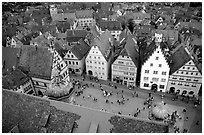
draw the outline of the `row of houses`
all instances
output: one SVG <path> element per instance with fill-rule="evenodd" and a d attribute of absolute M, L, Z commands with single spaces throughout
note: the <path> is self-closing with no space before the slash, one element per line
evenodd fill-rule
<path fill-rule="evenodd" d="M 16 56 L 19 61 L 17 66 L 23 67 L 23 70 L 29 72 L 29 76 L 31 76 L 33 85 L 36 93 L 45 93 L 51 81 L 57 76 L 61 76 L 61 79 L 70 82 L 69 73 L 70 71 L 80 75 L 85 72 L 88 75 L 96 77 L 103 80 L 109 80 L 130 87 L 136 87 L 138 81 L 140 88 L 149 90 L 191 95 L 196 95 L 198 94 L 202 84 L 202 78 L 201 71 L 198 67 L 193 57 L 191 57 L 190 53 L 185 46 L 180 46 L 172 53 L 169 51 L 167 43 L 163 41 L 162 34 L 155 34 L 155 37 L 149 45 L 141 52 L 139 52 L 138 40 L 132 34 L 128 34 L 117 44 L 109 31 L 100 33 L 95 28 L 97 35 L 93 35 L 91 44 L 89 45 L 82 39 L 77 42 L 72 43 L 71 47 L 65 48 L 61 47 L 58 43 L 54 43 L 51 47 L 45 47 L 23 46 L 20 50 L 20 54 Z M 117 56 L 115 48 L 120 46 L 121 48 Z M 3 68 L 8 63 L 10 63 L 3 59 Z M 8 50 L 8 48 L 2 48 Z M 137 77 L 139 74 L 139 80 Z M 141 68 L 141 70 L 137 69 Z"/>

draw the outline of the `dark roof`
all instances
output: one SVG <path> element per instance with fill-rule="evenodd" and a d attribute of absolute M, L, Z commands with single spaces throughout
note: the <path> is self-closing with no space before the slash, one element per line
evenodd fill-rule
<path fill-rule="evenodd" d="M 186 51 L 183 46 L 179 46 L 181 47 L 173 53 L 168 59 L 170 67 L 170 75 L 174 73 L 175 72 L 189 61 L 191 60 L 191 57 L 190 56 Z"/>
<path fill-rule="evenodd" d="M 25 36 L 20 40 L 23 44 L 24 45 L 30 45 L 30 43 L 33 37 L 34 38 L 35 38 L 39 36 L 39 32 L 34 32 L 32 33 L 31 33 Z"/>
<path fill-rule="evenodd" d="M 76 18 L 92 18 L 93 16 L 93 10 L 78 10 L 74 13 L 76 14 Z"/>
<path fill-rule="evenodd" d="M 71 22 L 63 21 L 58 21 L 56 24 L 56 26 L 59 31 L 59 32 L 64 33 L 65 33 L 68 28 L 69 30 L 71 26 Z"/>
<path fill-rule="evenodd" d="M 51 76 L 53 55 L 48 49 L 48 48 L 37 47 L 29 46 L 23 46 L 22 49 L 22 51 L 19 62 L 19 66 L 20 66 L 24 68 L 29 70 L 29 74 L 33 77 L 38 77 L 47 79 L 51 79 Z"/>
<path fill-rule="evenodd" d="M 2 73 L 3 73 L 7 72 L 7 68 L 10 72 L 14 65 L 16 68 L 18 61 L 18 57 L 20 57 L 20 51 L 22 51 L 18 48 L 14 48 L 2 47 Z"/>
<path fill-rule="evenodd" d="M 42 126 L 40 122 L 43 118 L 43 114 L 49 115 L 49 122 L 47 122 L 46 127 L 48 133 L 54 132 L 57 133 L 71 133 L 73 129 L 74 123 L 75 121 L 80 119 L 80 117 L 82 117 L 77 114 L 66 111 L 64 111 L 60 109 L 58 109 L 50 104 L 50 100 L 48 100 L 41 98 L 29 95 L 6 90 L 2 90 L 2 132 L 5 133 L 9 132 L 13 127 L 14 126 L 18 124 L 20 128 L 19 127 L 20 132 L 25 133 L 39 133 L 41 132 Z"/>
<path fill-rule="evenodd" d="M 131 57 L 131 58 L 134 63 L 136 67 L 138 67 L 139 57 L 139 51 L 138 53 L 139 49 L 138 51 L 137 40 L 131 35 L 129 35 L 126 41 L 125 47 L 124 48 L 121 52 L 120 55 L 124 56 L 128 56 Z"/>
<path fill-rule="evenodd" d="M 99 29 L 100 27 L 102 31 L 105 31 L 107 29 L 110 31 L 117 30 L 121 30 L 122 28 L 120 22 L 116 21 L 101 21 L 98 23 Z"/>
<path fill-rule="evenodd" d="M 58 42 L 55 42 L 54 47 L 55 49 L 63 59 L 64 55 L 65 56 L 67 51 L 62 48 Z"/>
<path fill-rule="evenodd" d="M 145 47 L 143 51 L 142 49 L 142 59 L 141 60 L 143 65 L 147 59 L 148 61 L 148 59 L 154 52 L 158 47 L 159 45 L 164 55 L 165 58 L 166 56 L 166 52 L 165 54 L 164 49 L 167 49 L 168 48 L 168 44 L 166 42 L 162 42 L 157 45 L 155 42 L 156 41 L 152 41 L 146 48 Z"/>
<path fill-rule="evenodd" d="M 2 77 L 2 87 L 6 89 L 14 89 L 25 83 L 25 82 L 29 80 L 29 77 L 28 77 L 20 70 L 17 69 L 13 71 L 6 75 Z"/>
<path fill-rule="evenodd" d="M 78 43 L 76 44 L 70 49 L 73 54 L 80 60 L 87 54 L 90 49 L 90 47 L 86 42 L 85 43 L 83 39 L 80 39 Z"/>
<path fill-rule="evenodd" d="M 86 30 L 67 30 L 67 38 L 66 38 L 68 42 L 78 42 L 81 38 L 85 38 L 88 33 Z"/>

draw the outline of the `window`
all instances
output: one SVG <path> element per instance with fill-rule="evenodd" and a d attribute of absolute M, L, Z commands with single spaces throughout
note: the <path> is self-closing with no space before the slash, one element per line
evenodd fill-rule
<path fill-rule="evenodd" d="M 166 72 L 162 72 L 162 75 L 166 75 Z"/>
<path fill-rule="evenodd" d="M 92 63 L 92 61 L 89 62 Z"/>
<path fill-rule="evenodd" d="M 160 90 L 161 89 L 164 89 L 164 85 L 159 85 Z"/>
<path fill-rule="evenodd" d="M 128 75 L 128 72 L 124 72 L 124 75 Z"/>
<path fill-rule="evenodd" d="M 189 62 L 189 65 L 191 65 L 191 62 Z"/>
<path fill-rule="evenodd" d="M 118 64 L 123 64 L 125 62 L 119 61 L 118 60 Z"/>
<path fill-rule="evenodd" d="M 100 57 L 97 58 L 100 59 Z"/>
<path fill-rule="evenodd" d="M 191 72 L 191 75 L 193 75 L 193 72 Z"/>
<path fill-rule="evenodd" d="M 104 62 L 102 62 L 102 65 L 104 65 Z"/>
<path fill-rule="evenodd" d="M 75 62 L 73 60 L 72 64 L 75 65 Z"/>
<path fill-rule="evenodd" d="M 94 58 L 95 59 L 96 59 L 95 55 Z"/>
<path fill-rule="evenodd" d="M 185 73 L 188 74 L 188 72 Z"/>
<path fill-rule="evenodd" d="M 179 78 L 179 80 L 184 80 L 184 78 Z"/>
<path fill-rule="evenodd" d="M 159 67 L 162 67 L 162 64 L 159 64 Z"/>
<path fill-rule="evenodd" d="M 100 62 L 97 63 L 100 64 Z"/>
<path fill-rule="evenodd" d="M 144 83 L 144 87 L 149 87 L 149 84 L 148 83 Z"/>
<path fill-rule="evenodd" d="M 94 54 L 94 51 L 93 52 Z"/>
<path fill-rule="evenodd" d="M 194 93 L 195 92 L 191 91 L 190 90 L 189 95 L 193 95 Z"/>
<path fill-rule="evenodd" d="M 158 82 L 159 78 L 156 78 L 154 77 L 153 76 L 152 81 Z"/>
<path fill-rule="evenodd" d="M 88 57 L 91 58 L 91 56 Z"/>
<path fill-rule="evenodd" d="M 197 75 L 198 75 L 198 73 L 194 74 Z"/>
<path fill-rule="evenodd" d="M 71 65 L 71 61 L 69 61 L 70 66 Z"/>
<path fill-rule="evenodd" d="M 160 59 L 158 58 L 160 57 L 156 57 L 156 60 Z"/>
<path fill-rule="evenodd" d="M 194 66 L 192 69 L 193 70 L 195 70 Z"/>
<path fill-rule="evenodd" d="M 163 78 L 162 77 L 161 82 L 165 82 L 166 80 L 167 79 Z"/>
<path fill-rule="evenodd" d="M 71 55 L 67 55 L 69 59 L 70 56 Z"/>
<path fill-rule="evenodd" d="M 153 66 L 153 63 L 151 63 L 150 66 Z"/>
<path fill-rule="evenodd" d="M 180 73 L 183 74 L 183 71 Z"/>
<path fill-rule="evenodd" d="M 104 68 L 101 69 L 104 70 Z"/>
<path fill-rule="evenodd" d="M 185 67 L 182 68 L 185 69 Z"/>
<path fill-rule="evenodd" d="M 96 60 L 95 63 L 96 64 L 97 64 Z"/>
<path fill-rule="evenodd" d="M 78 62 L 76 62 L 76 65 L 78 65 Z"/>
<path fill-rule="evenodd" d="M 158 71 L 153 71 L 153 74 L 158 74 Z"/>
<path fill-rule="evenodd" d="M 149 77 L 144 77 L 144 81 L 148 81 Z"/>
<path fill-rule="evenodd" d="M 71 55 L 71 59 L 72 58 L 75 56 Z"/>
<path fill-rule="evenodd" d="M 149 73 L 149 70 L 145 70 L 145 73 Z"/>
<path fill-rule="evenodd" d="M 190 69 L 190 67 L 186 68 L 189 69 Z"/>

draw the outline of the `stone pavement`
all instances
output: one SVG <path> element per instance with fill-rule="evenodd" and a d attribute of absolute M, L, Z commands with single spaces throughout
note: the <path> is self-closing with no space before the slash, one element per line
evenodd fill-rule
<path fill-rule="evenodd" d="M 165 98 L 163 99 L 162 100 L 168 104 L 184 107 L 187 109 L 187 113 L 186 113 L 184 118 L 187 117 L 189 117 L 189 120 L 184 122 L 183 127 L 184 128 L 189 130 L 187 131 L 192 133 L 196 131 L 197 132 L 202 132 L 201 123 L 201 121 L 199 126 L 195 126 L 195 124 L 192 125 L 192 123 L 194 123 L 198 120 L 202 118 L 202 113 L 199 114 L 201 115 L 196 115 L 197 112 L 201 112 L 195 110 L 197 109 L 193 108 L 193 102 L 190 101 L 187 105 L 187 103 L 180 100 L 171 101 L 173 100 L 171 100 L 174 96 L 170 94 L 166 94 Z M 120 84 L 115 84 L 109 81 L 106 81 L 100 80 L 99 83 L 93 82 L 95 81 L 90 81 L 88 77 L 86 77 L 85 81 L 82 82 L 87 83 L 92 83 L 96 85 L 94 86 L 98 86 L 100 82 L 102 84 L 104 88 L 105 89 L 110 91 L 117 92 L 123 90 L 124 90 L 124 94 L 131 95 L 132 91 L 137 91 L 138 94 L 139 92 L 139 97 L 143 99 L 145 99 L 148 97 L 148 93 L 152 93 L 153 97 L 159 101 L 160 99 L 161 101 L 161 96 L 159 95 L 163 94 L 161 92 L 157 92 L 155 93 L 151 91 L 146 90 L 142 90 L 138 88 L 136 88 L 133 90 L 128 90 L 126 86 L 118 85 Z M 118 88 L 117 89 L 109 87 L 108 84 L 110 83 L 118 86 Z M 73 78 L 81 80 L 82 77 L 80 76 L 71 75 L 72 80 Z M 200 130 L 196 130 L 192 127 L 198 128 Z M 199 109 L 198 107 L 197 110 L 201 110 L 201 104 Z M 103 85 L 104 83 L 106 85 Z M 180 123 L 179 125 L 181 125 Z"/>

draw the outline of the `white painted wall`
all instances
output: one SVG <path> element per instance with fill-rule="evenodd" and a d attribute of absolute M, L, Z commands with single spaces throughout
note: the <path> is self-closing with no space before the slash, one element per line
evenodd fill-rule
<path fill-rule="evenodd" d="M 108 63 L 102 54 L 97 46 L 92 46 L 90 50 L 88 55 L 87 56 L 85 62 L 86 60 L 86 74 L 87 72 L 87 75 L 89 70 L 93 72 L 93 76 L 98 77 L 100 79 L 107 80 L 108 78 L 108 76 L 109 72 L 108 67 L 110 67 L 110 63 Z"/>
<path fill-rule="evenodd" d="M 170 69 L 168 64 L 161 50 L 160 46 L 158 46 L 158 47 L 149 58 L 142 66 L 141 72 L 140 87 L 141 88 L 149 90 L 151 90 L 152 83 L 153 84 L 157 84 L 158 86 L 157 92 L 158 91 L 166 92 L 167 82 L 168 82 L 169 74 Z M 144 83 L 150 84 L 149 85 L 149 87 L 144 87 Z M 158 78 L 158 81 L 152 81 L 152 78 Z M 164 89 L 159 88 L 159 85 L 164 85 Z M 154 71 L 158 71 L 158 73 L 157 74 L 153 74 Z M 145 70 L 149 70 L 149 73 L 145 73 Z M 162 72 L 166 72 L 166 75 L 162 75 Z M 144 77 L 148 77 L 148 80 L 144 80 Z M 165 81 L 163 82 L 160 80 L 165 79 Z M 150 66 L 151 62 L 153 65 L 154 66 Z M 159 64 L 162 64 L 160 68 L 159 65 Z M 156 60 L 156 57 L 158 57 L 158 60 Z"/>
<path fill-rule="evenodd" d="M 173 87 L 175 88 L 175 93 L 178 90 L 180 90 L 179 94 L 183 94 L 182 93 L 185 89 L 187 92 L 188 93 L 185 95 L 194 96 L 188 94 L 191 91 L 193 91 L 195 95 L 198 95 L 198 93 L 202 84 L 202 77 L 201 73 L 200 73 L 192 60 L 191 60 L 188 62 L 178 70 L 172 74 L 169 78 L 168 86 L 167 87 L 167 91 L 170 91 L 170 88 Z M 183 80 L 180 80 L 180 78 L 183 78 Z M 187 79 L 192 79 L 190 80 L 185 80 Z M 194 81 L 194 80 L 198 80 L 199 81 Z M 189 85 L 190 86 L 185 86 L 185 85 Z M 185 73 L 188 72 L 188 74 Z M 194 86 L 196 87 L 191 87 Z M 182 85 L 179 85 L 180 84 Z"/>

